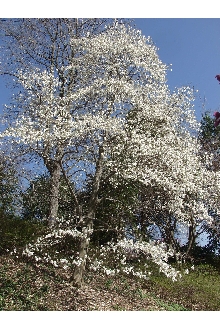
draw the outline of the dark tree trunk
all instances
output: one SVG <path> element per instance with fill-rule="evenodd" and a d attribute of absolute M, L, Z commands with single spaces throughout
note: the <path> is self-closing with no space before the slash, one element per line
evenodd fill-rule
<path fill-rule="evenodd" d="M 92 215 L 88 214 L 87 219 L 87 226 L 86 226 L 82 228 L 82 232 L 84 236 L 81 240 L 79 246 L 78 254 L 79 260 L 79 265 L 75 266 L 74 272 L 72 277 L 71 278 L 71 284 L 77 287 L 82 287 L 84 284 L 84 277 L 86 265 L 88 249 L 89 247 L 90 239 L 93 229 L 93 219 Z"/>
<path fill-rule="evenodd" d="M 186 258 L 188 258 L 189 257 L 192 250 L 195 244 L 196 237 L 195 230 L 195 226 L 192 220 L 192 224 L 189 227 L 188 242 L 188 247 L 186 253 Z"/>
<path fill-rule="evenodd" d="M 50 194 L 50 198 L 49 215 L 48 219 L 49 223 L 50 226 L 54 224 L 58 215 L 59 201 L 59 191 L 61 172 L 61 167 L 59 163 L 57 161 L 56 163 L 54 162 L 52 171 L 51 172 Z"/>
<path fill-rule="evenodd" d="M 58 215 L 59 201 L 59 192 L 61 173 L 61 165 L 60 161 L 52 160 L 45 157 L 44 158 L 44 162 L 47 168 L 50 173 L 50 202 L 49 209 L 48 222 L 49 226 L 52 226 L 56 221 Z"/>
<path fill-rule="evenodd" d="M 100 201 L 99 202 L 98 195 L 100 186 L 101 178 L 102 180 L 103 167 L 104 151 L 103 146 L 99 146 L 99 154 L 98 159 L 96 163 L 96 170 L 92 187 L 92 191 L 88 205 L 88 210 L 87 215 L 83 217 L 82 222 L 82 232 L 84 236 L 81 240 L 79 245 L 78 256 L 81 263 L 75 267 L 71 280 L 71 284 L 75 286 L 80 287 L 84 285 L 84 279 L 83 279 L 85 271 L 87 259 L 87 255 L 89 246 L 90 238 L 92 234 L 93 230 L 93 226 L 97 205 Z"/>

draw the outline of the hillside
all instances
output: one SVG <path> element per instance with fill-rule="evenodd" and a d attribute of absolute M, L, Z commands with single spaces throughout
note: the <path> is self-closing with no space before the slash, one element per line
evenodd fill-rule
<path fill-rule="evenodd" d="M 220 294 L 219 275 L 218 271 L 211 266 L 207 265 L 196 266 L 194 271 L 188 275 L 184 275 L 181 281 L 174 283 L 167 279 L 159 273 L 154 275 L 151 279 L 143 281 L 121 276 L 116 278 L 98 275 L 90 272 L 86 275 L 84 288 L 79 289 L 75 288 L 70 285 L 68 279 L 70 275 L 66 272 L 65 274 L 51 268 L 39 267 L 33 266 L 22 261 L 16 260 L 9 256 L 1 256 L 0 261 L 0 310 L 9 311 L 23 311 L 27 310 L 38 311 L 117 311 L 125 310 L 126 311 L 145 311 L 216 310 L 220 310 Z"/>

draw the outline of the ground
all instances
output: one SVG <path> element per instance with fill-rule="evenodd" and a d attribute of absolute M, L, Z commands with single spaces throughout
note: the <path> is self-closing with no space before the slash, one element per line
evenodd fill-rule
<path fill-rule="evenodd" d="M 163 276 L 159 274 L 148 280 L 142 280 L 120 275 L 116 277 L 110 277 L 106 275 L 102 275 L 88 271 L 85 277 L 85 283 L 83 287 L 78 289 L 70 285 L 69 277 L 69 273 L 49 267 L 39 266 L 38 267 L 24 261 L 13 258 L 9 255 L 5 256 L 0 256 L 0 310 L 11 311 L 104 311 L 171 311 L 220 310 L 220 297 L 219 273 L 211 267 L 207 265 L 200 265 L 199 269 L 186 276 L 179 283 L 174 283 Z"/>

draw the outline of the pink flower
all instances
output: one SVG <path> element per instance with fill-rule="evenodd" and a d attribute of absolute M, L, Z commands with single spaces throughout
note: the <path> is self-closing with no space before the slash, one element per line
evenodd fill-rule
<path fill-rule="evenodd" d="M 216 111 L 216 113 L 215 111 L 213 115 L 217 118 L 219 118 L 220 117 L 220 113 Z"/>
<path fill-rule="evenodd" d="M 219 74 L 214 77 L 220 82 L 220 74 Z"/>
<path fill-rule="evenodd" d="M 216 119 L 215 118 L 214 126 L 217 127 L 220 123 L 220 113 L 218 112 L 214 112 L 214 114 L 212 115 L 214 115 Z"/>

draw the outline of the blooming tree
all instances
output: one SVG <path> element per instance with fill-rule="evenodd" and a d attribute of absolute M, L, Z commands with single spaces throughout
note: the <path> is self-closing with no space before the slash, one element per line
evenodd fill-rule
<path fill-rule="evenodd" d="M 51 92 L 50 107 L 57 106 L 57 115 L 55 110 L 54 119 L 58 115 L 61 108 L 65 110 L 66 115 L 69 111 L 70 118 L 73 114 L 73 108 L 83 109 L 85 102 L 84 98 L 76 105 L 67 109 L 73 101 L 69 100 L 67 105 L 68 94 L 75 90 L 80 90 L 87 80 L 82 77 L 84 73 L 78 74 L 77 65 L 72 64 L 79 59 L 79 66 L 82 62 L 81 53 L 83 49 L 80 44 L 80 40 L 86 36 L 89 38 L 97 33 L 106 29 L 110 20 L 101 19 L 9 19 L 0 21 L 1 29 L 5 34 L 6 45 L 2 46 L 1 73 L 6 75 L 14 77 L 14 87 L 19 89 L 20 92 L 14 98 L 14 102 L 6 111 L 7 124 L 13 121 L 16 117 L 18 113 L 26 118 L 31 117 L 34 122 L 38 116 L 38 123 L 40 131 L 41 129 L 41 121 L 44 120 L 44 112 L 47 101 L 47 97 Z M 52 145 L 44 139 L 43 142 L 36 147 L 29 144 L 20 144 L 17 149 L 13 149 L 15 161 L 22 156 L 27 161 L 26 155 L 32 156 L 32 165 L 41 158 L 51 176 L 50 212 L 49 219 L 50 223 L 54 222 L 56 218 L 58 209 L 58 201 L 60 177 L 61 170 L 60 159 L 63 155 L 64 151 L 63 145 L 57 144 Z M 45 129 L 50 136 L 51 128 L 46 124 Z M 32 96 L 32 108 L 29 109 L 29 101 Z M 73 40 L 78 41 L 78 47 Z M 34 106 L 38 111 L 32 111 Z M 43 114 L 40 119 L 40 113 Z M 33 85 L 31 82 L 33 77 Z"/>
<path fill-rule="evenodd" d="M 107 182 L 117 186 L 120 179 L 138 182 L 148 190 L 150 194 L 145 194 L 146 202 L 144 211 L 148 215 L 148 199 L 152 191 L 157 197 L 155 212 L 159 209 L 165 210 L 187 225 L 196 219 L 200 221 L 204 219 L 211 221 L 207 209 L 207 201 L 217 208 L 219 187 L 219 176 L 215 172 L 215 186 L 209 184 L 213 181 L 213 173 L 206 170 L 206 163 L 202 163 L 198 155 L 198 145 L 196 137 L 199 128 L 194 116 L 192 106 L 193 96 L 190 88 L 183 88 L 171 93 L 166 84 L 166 66 L 159 60 L 156 48 L 150 39 L 143 36 L 141 32 L 115 20 L 101 30 L 92 29 L 96 21 L 91 21 L 89 27 L 85 28 L 85 21 L 74 20 L 74 30 L 70 31 L 69 21 L 52 20 L 53 26 L 51 30 L 47 21 L 42 21 L 43 30 L 47 32 L 47 38 L 43 40 L 40 33 L 28 39 L 32 46 L 43 44 L 49 39 L 53 41 L 46 62 L 45 53 L 32 65 L 23 65 L 13 73 L 17 84 L 21 87 L 20 91 L 14 98 L 14 105 L 7 107 L 7 113 L 18 113 L 8 122 L 8 127 L 0 136 L 13 144 L 17 152 L 29 153 L 42 160 L 51 177 L 50 205 L 49 221 L 51 225 L 51 231 L 57 220 L 59 189 L 61 175 L 63 175 L 76 207 L 72 217 L 73 232 L 53 232 L 43 239 L 60 238 L 67 235 L 77 237 L 78 243 L 74 263 L 75 267 L 72 277 L 74 284 L 81 286 L 86 265 L 88 248 L 97 208 L 102 200 L 102 189 Z M 159 247 L 156 252 L 149 246 L 139 248 L 152 256 L 156 263 L 160 264 L 159 260 L 167 261 Z M 77 194 L 77 188 L 82 190 L 89 185 L 90 193 L 86 206 L 81 204 Z M 39 20 L 30 20 L 29 28 L 37 27 Z M 68 37 L 61 44 L 64 31 L 68 31 Z M 40 251 L 40 238 L 34 250 Z M 31 256 L 34 252 L 29 248 L 25 253 Z M 116 247 L 121 248 L 119 242 Z"/>

